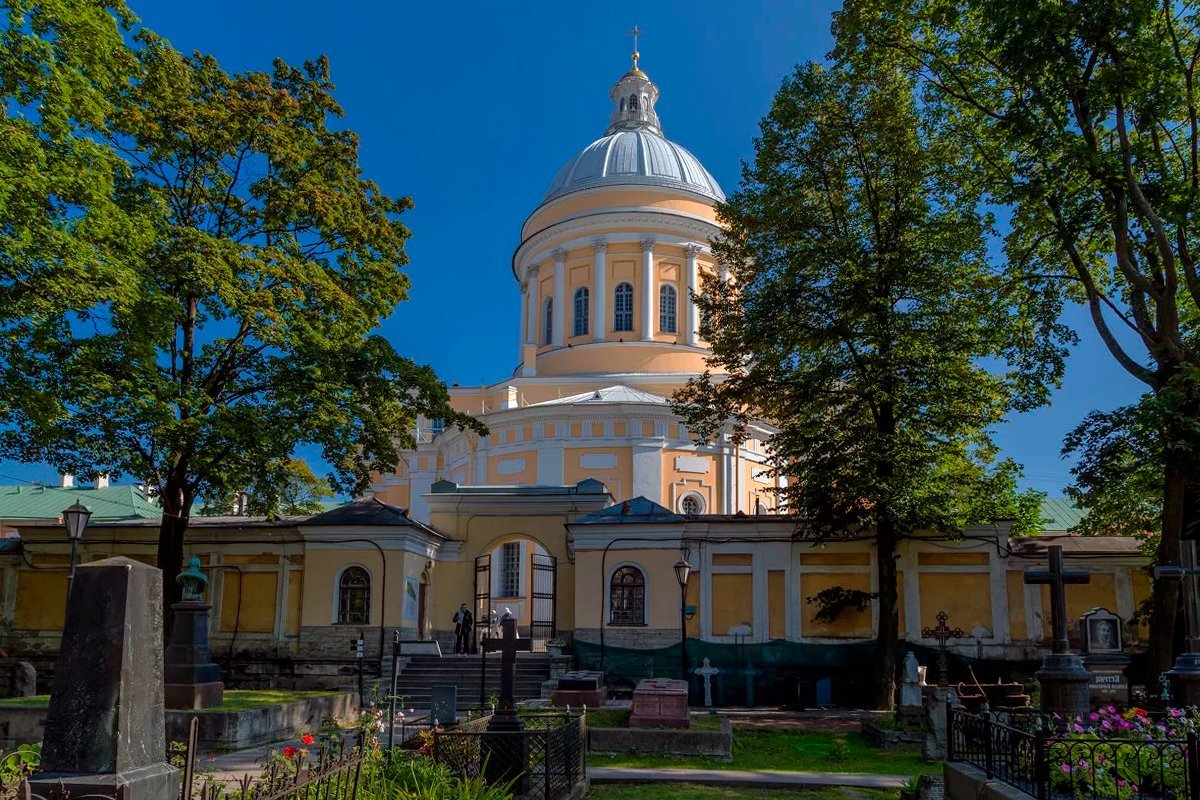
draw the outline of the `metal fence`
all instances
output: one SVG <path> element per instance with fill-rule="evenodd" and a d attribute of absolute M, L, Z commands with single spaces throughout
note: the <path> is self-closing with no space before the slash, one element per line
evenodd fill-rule
<path fill-rule="evenodd" d="M 523 716 L 524 729 L 517 731 L 488 731 L 488 717 L 467 722 L 452 730 L 434 730 L 432 753 L 435 761 L 446 766 L 453 772 L 468 777 L 482 776 L 490 780 L 511 783 L 513 795 L 530 800 L 557 800 L 569 796 L 573 788 L 586 779 L 586 717 L 583 713 L 560 713 Z"/>
<path fill-rule="evenodd" d="M 1187 732 L 1182 738 L 1108 738 L 1076 737 L 1040 715 L 982 712 L 975 714 L 948 708 L 947 762 L 965 762 L 983 771 L 989 780 L 998 780 L 1040 800 L 1080 799 L 1089 800 L 1200 800 L 1200 763 L 1196 732 Z"/>

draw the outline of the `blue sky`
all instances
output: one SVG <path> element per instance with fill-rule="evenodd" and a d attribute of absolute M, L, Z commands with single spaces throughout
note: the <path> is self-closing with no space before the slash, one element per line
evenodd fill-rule
<path fill-rule="evenodd" d="M 146 25 L 184 50 L 209 51 L 230 71 L 267 70 L 275 56 L 294 63 L 327 54 L 348 127 L 360 133 L 363 171 L 389 194 L 413 196 L 416 208 L 404 217 L 413 234 L 409 247 L 412 293 L 383 328 L 400 352 L 433 366 L 447 382 L 468 384 L 501 381 L 516 366 L 519 296 L 509 265 L 522 225 L 561 164 L 603 133 L 610 109 L 607 91 L 628 67 L 632 24 L 641 27 L 641 65 L 661 89 L 658 110 L 666 135 L 695 153 L 729 193 L 737 187 L 741 160 L 751 158 L 755 130 L 782 78 L 798 62 L 819 58 L 828 50 L 830 14 L 840 3 L 723 1 L 635 2 L 412 3 L 383 0 L 191 0 L 187 2 L 127 0 Z M 1012 419 L 996 436 L 1006 452 L 1026 467 L 1026 484 L 1056 496 L 1068 481 L 1068 466 L 1058 456 L 1063 435 L 1092 408 L 1111 408 L 1137 398 L 1140 386 L 1115 365 L 1094 334 L 1084 313 L 1068 315 L 1083 337 L 1051 406 Z M 0 479 L 54 481 L 54 472 L 44 466 L 0 463 Z"/>

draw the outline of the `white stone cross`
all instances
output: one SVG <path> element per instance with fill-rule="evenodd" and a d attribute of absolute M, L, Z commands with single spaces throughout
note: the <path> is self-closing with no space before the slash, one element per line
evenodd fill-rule
<path fill-rule="evenodd" d="M 720 670 L 710 665 L 710 661 L 707 657 L 702 660 L 702 666 L 695 669 L 694 673 L 703 678 L 704 686 L 704 704 L 705 708 L 710 708 L 713 706 L 711 681 L 713 676 L 719 674 Z"/>

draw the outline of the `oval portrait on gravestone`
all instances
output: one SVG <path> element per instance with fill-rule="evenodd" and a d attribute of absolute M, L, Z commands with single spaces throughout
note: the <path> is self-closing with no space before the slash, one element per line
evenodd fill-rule
<path fill-rule="evenodd" d="M 1100 618 L 1089 620 L 1088 628 L 1089 638 L 1089 649 L 1093 651 L 1106 651 L 1113 652 L 1121 650 L 1117 620 Z"/>

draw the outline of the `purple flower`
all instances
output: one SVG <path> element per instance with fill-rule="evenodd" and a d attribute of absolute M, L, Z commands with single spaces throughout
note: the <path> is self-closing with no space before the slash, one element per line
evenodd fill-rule
<path fill-rule="evenodd" d="M 1089 719 L 1092 721 L 1097 721 L 1099 718 L 1099 714 L 1095 712 L 1093 712 L 1089 714 Z"/>
<path fill-rule="evenodd" d="M 1124 787 L 1126 782 L 1122 779 L 1118 778 L 1116 782 L 1117 786 L 1120 787 Z"/>
<path fill-rule="evenodd" d="M 1084 728 L 1080 725 L 1077 723 L 1073 725 L 1075 732 L 1079 733 L 1083 733 L 1084 732 Z"/>
<path fill-rule="evenodd" d="M 1170 716 L 1177 718 L 1182 716 L 1183 712 L 1179 709 L 1172 708 L 1169 712 Z"/>
<path fill-rule="evenodd" d="M 1063 773 L 1070 773 L 1071 769 L 1071 766 L 1065 763 L 1063 764 L 1060 767 Z"/>

